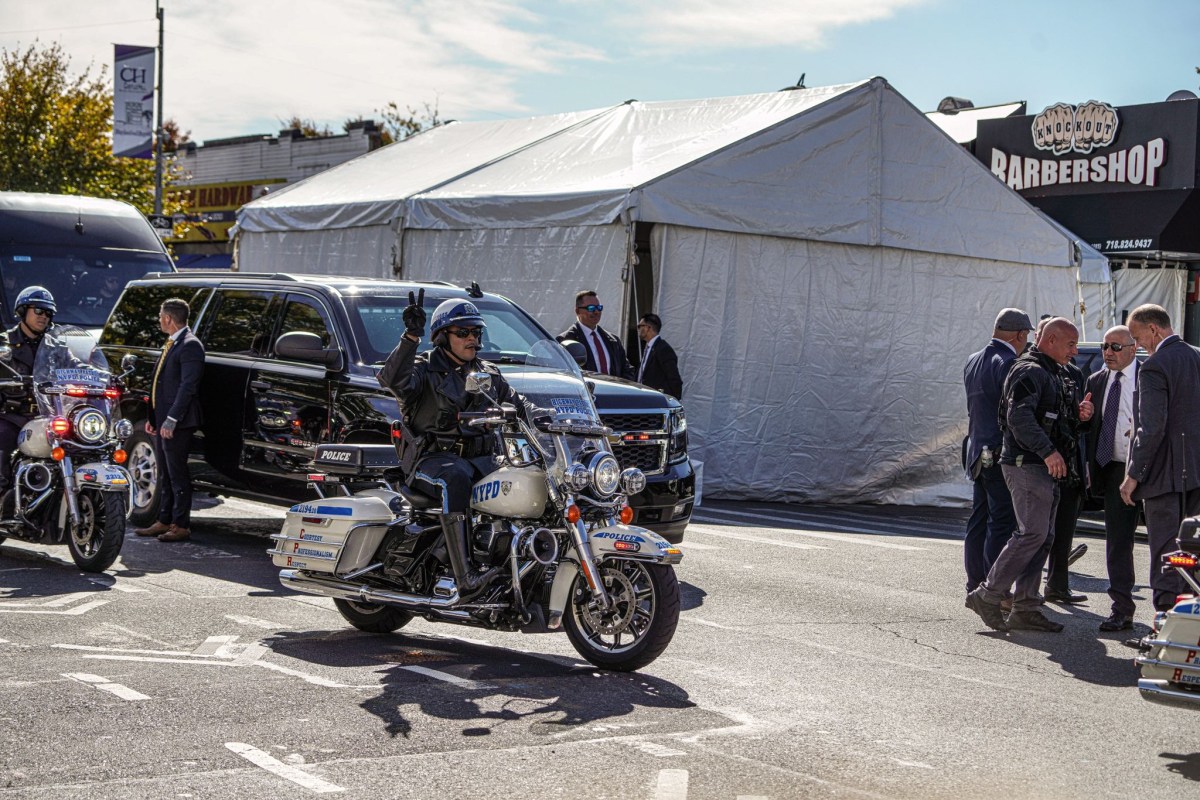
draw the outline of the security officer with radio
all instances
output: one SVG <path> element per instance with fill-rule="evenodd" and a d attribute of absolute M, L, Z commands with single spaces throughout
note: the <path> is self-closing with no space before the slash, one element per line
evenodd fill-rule
<path fill-rule="evenodd" d="M 1054 537 L 1054 518 L 1060 495 L 1060 483 L 1079 480 L 1078 443 L 1081 425 L 1090 420 L 1094 410 L 1090 394 L 1078 401 L 1062 367 L 1077 353 L 1078 331 L 1071 321 L 1057 317 L 1046 324 L 1038 344 L 1016 359 L 1004 382 L 999 412 L 1004 434 L 1000 461 L 1004 477 L 1010 490 L 1018 527 L 991 567 L 986 580 L 967 596 L 967 607 L 976 612 L 988 626 L 996 630 L 1024 629 L 1059 632 L 1064 626 L 1045 617 L 1039 609 L 1041 574 L 1048 548 L 1043 547 Z M 1006 620 L 999 606 L 1010 586 L 1014 586 L 1012 610 Z"/>
<path fill-rule="evenodd" d="M 460 596 L 471 596 L 489 583 L 499 572 L 498 568 L 478 569 L 471 564 L 467 513 L 473 483 L 495 470 L 495 436 L 459 421 L 459 412 L 482 412 L 493 405 L 485 396 L 466 392 L 466 375 L 483 371 L 491 376 L 493 397 L 500 403 L 511 403 L 522 409 L 526 402 L 509 385 L 495 365 L 477 358 L 486 324 L 477 307 L 466 299 L 450 299 L 438 305 L 433 314 L 431 328 L 432 350 L 416 354 L 425 328 L 424 289 L 417 297 L 410 291 L 410 304 L 402 314 L 406 332 L 386 360 L 377 380 L 397 397 L 400 406 L 403 438 L 400 444 L 400 466 L 410 487 L 442 501 L 441 520 L 448 554 Z"/>
<path fill-rule="evenodd" d="M 11 353 L 8 366 L 21 376 L 32 376 L 38 349 L 46 332 L 50 328 L 57 309 L 53 296 L 49 290 L 40 286 L 30 286 L 19 292 L 13 309 L 19 324 L 0 335 L 0 346 L 7 346 Z M 18 436 L 22 428 L 37 412 L 29 386 L 14 385 L 3 388 L 3 411 L 0 415 L 0 492 L 7 490 L 11 483 L 11 454 L 16 448 Z M 12 373 L 8 373 L 4 378 L 13 379 Z"/>

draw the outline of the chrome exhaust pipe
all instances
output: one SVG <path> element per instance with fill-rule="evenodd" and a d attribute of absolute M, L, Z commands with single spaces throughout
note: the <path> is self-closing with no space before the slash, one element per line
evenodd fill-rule
<path fill-rule="evenodd" d="M 18 478 L 26 488 L 35 493 L 41 493 L 50 487 L 53 475 L 47 466 L 38 462 L 22 464 L 19 470 Z"/>
<path fill-rule="evenodd" d="M 548 566 L 557 563 L 559 555 L 559 547 L 558 538 L 548 529 L 543 527 L 533 530 L 528 536 L 525 547 L 527 555 L 544 566 Z"/>
<path fill-rule="evenodd" d="M 331 575 L 315 575 L 294 570 L 281 570 L 280 583 L 285 587 L 301 592 L 346 600 L 351 602 L 385 604 L 416 612 L 434 611 L 453 608 L 461 601 L 457 590 L 447 597 L 434 597 L 389 591 L 341 580 Z"/>

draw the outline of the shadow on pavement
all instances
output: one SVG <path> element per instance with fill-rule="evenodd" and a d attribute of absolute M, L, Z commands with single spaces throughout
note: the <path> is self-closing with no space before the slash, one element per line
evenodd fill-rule
<path fill-rule="evenodd" d="M 1200 782 L 1200 753 L 1183 754 L 1165 753 L 1158 754 L 1164 759 L 1174 759 L 1175 763 L 1166 764 L 1168 771 L 1181 775 L 1190 780 Z"/>

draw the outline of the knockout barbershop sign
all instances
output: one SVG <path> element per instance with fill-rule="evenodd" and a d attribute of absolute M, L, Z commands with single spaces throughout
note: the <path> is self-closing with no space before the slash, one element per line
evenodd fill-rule
<path fill-rule="evenodd" d="M 1014 190 L 1057 185 L 1092 183 L 1124 184 L 1152 187 L 1158 185 L 1159 171 L 1166 159 L 1166 142 L 1161 136 L 1120 150 L 1092 154 L 1111 146 L 1116 138 L 1120 123 L 1117 111 L 1106 103 L 1089 101 L 1076 106 L 1060 103 L 1049 106 L 1033 119 L 1031 130 L 1034 148 L 1059 158 L 1043 158 L 1010 154 L 993 146 L 990 161 L 992 173 Z M 1070 157 L 1072 153 L 1087 157 Z"/>

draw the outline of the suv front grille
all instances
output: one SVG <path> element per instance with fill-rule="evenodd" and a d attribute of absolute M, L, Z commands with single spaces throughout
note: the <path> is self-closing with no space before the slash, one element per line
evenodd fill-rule
<path fill-rule="evenodd" d="M 614 413 L 601 413 L 601 421 L 619 435 L 638 434 L 647 434 L 654 438 L 648 440 L 633 442 L 623 442 L 613 445 L 613 450 L 622 469 L 636 467 L 648 475 L 661 474 L 665 468 L 667 448 L 666 432 L 667 414 L 660 412 L 618 412 Z"/>
<path fill-rule="evenodd" d="M 639 444 L 619 444 L 612 447 L 622 470 L 635 467 L 648 475 L 662 473 L 666 447 L 664 442 L 650 442 Z"/>
<path fill-rule="evenodd" d="M 642 433 L 666 433 L 666 415 L 662 413 L 617 413 L 607 414 L 601 413 L 602 422 L 616 432 L 623 433 L 637 432 Z"/>

